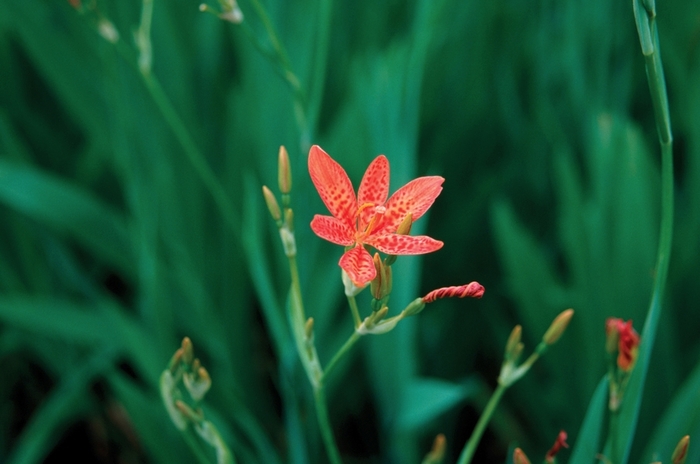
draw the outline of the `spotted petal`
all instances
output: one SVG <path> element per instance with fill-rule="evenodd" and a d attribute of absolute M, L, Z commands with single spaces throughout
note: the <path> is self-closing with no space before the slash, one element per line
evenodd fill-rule
<path fill-rule="evenodd" d="M 341 221 L 331 216 L 315 215 L 311 223 L 311 228 L 318 236 L 335 244 L 346 246 L 354 245 L 354 231 Z"/>
<path fill-rule="evenodd" d="M 370 237 L 364 242 L 380 251 L 387 254 L 394 255 L 416 255 L 428 253 L 439 250 L 443 245 L 443 242 L 434 239 L 428 236 L 415 236 L 391 234 L 374 236 Z"/>
<path fill-rule="evenodd" d="M 427 176 L 415 179 L 399 189 L 391 196 L 386 204 L 386 211 L 383 220 L 375 229 L 376 233 L 383 232 L 391 233 L 395 232 L 398 227 L 407 215 L 411 212 L 413 222 L 418 219 L 428 210 L 442 190 L 442 185 L 444 178 L 437 176 Z"/>
<path fill-rule="evenodd" d="M 371 256 L 362 245 L 358 245 L 343 254 L 339 261 L 340 267 L 345 271 L 356 286 L 361 287 L 372 281 L 376 275 L 376 270 Z"/>
<path fill-rule="evenodd" d="M 387 200 L 389 191 L 389 163 L 387 159 L 384 155 L 380 155 L 371 163 L 365 172 L 358 191 L 358 206 L 363 209 L 360 214 L 360 229 L 364 229 L 374 213 L 374 209 L 370 207 L 363 207 L 363 205 L 379 205 L 383 206 Z"/>
<path fill-rule="evenodd" d="M 349 227 L 353 227 L 355 214 L 358 209 L 353 186 L 345 170 L 324 151 L 319 146 L 315 145 L 310 148 L 308 162 L 309 172 L 312 180 L 322 200 L 331 214 Z"/>

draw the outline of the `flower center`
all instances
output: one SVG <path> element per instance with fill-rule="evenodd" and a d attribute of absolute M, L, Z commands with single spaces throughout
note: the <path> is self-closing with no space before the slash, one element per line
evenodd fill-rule
<path fill-rule="evenodd" d="M 358 223 L 358 232 L 356 239 L 356 241 L 360 243 L 367 237 L 371 235 L 374 229 L 380 221 L 386 211 L 386 207 L 382 205 L 376 205 L 372 203 L 365 203 L 359 207 L 356 216 L 357 220 L 361 221 L 360 215 L 364 210 L 369 209 L 372 214 L 372 216 L 362 231 L 359 230 L 360 223 Z"/>

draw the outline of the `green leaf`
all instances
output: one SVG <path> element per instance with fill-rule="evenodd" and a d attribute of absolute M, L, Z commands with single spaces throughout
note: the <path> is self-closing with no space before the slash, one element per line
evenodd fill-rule
<path fill-rule="evenodd" d="M 587 411 L 570 457 L 569 464 L 591 464 L 598 461 L 596 456 L 600 451 L 601 434 L 605 424 L 604 423 L 605 413 L 607 409 L 608 387 L 608 379 L 605 375 L 599 383 L 590 401 Z"/>
<path fill-rule="evenodd" d="M 665 460 L 670 457 L 679 441 L 684 436 L 690 434 L 692 438 L 700 436 L 700 402 L 698 402 L 698 393 L 700 389 L 700 362 L 698 364 L 679 390 L 661 418 L 656 421 L 656 428 L 642 456 L 643 462 L 660 459 Z M 700 462 L 700 447 L 691 444 L 686 462 L 691 463 Z"/>
<path fill-rule="evenodd" d="M 132 250 L 124 218 L 116 211 L 96 198 L 93 194 L 64 180 L 29 166 L 16 164 L 0 159 L 0 201 L 9 207 L 28 216 L 37 221 L 43 223 L 59 232 L 73 237 L 88 249 L 104 259 L 121 271 L 132 274 Z"/>
<path fill-rule="evenodd" d="M 93 379 L 111 367 L 116 354 L 112 347 L 97 350 L 85 362 L 74 364 L 76 368 L 66 371 L 58 385 L 45 399 L 22 432 L 6 463 L 11 464 L 37 463 L 42 461 L 48 452 L 57 440 L 62 429 L 68 426 L 73 419 L 86 411 L 88 407 L 85 396 Z"/>
<path fill-rule="evenodd" d="M 404 391 L 402 403 L 397 419 L 398 426 L 407 429 L 419 429 L 475 394 L 478 388 L 475 382 L 468 382 L 464 384 L 457 384 L 439 379 L 425 378 L 420 378 L 411 381 Z"/>

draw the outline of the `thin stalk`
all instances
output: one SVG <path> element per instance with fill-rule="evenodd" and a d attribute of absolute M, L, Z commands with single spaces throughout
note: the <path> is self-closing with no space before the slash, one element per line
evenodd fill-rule
<path fill-rule="evenodd" d="M 355 329 L 357 329 L 361 324 L 362 323 L 357 304 L 356 300 L 354 296 L 348 296 L 348 301 L 351 311 L 353 317 L 354 325 Z"/>
<path fill-rule="evenodd" d="M 318 423 L 320 427 L 322 437 L 329 459 L 332 464 L 341 464 L 342 460 L 333 435 L 327 408 L 323 384 L 319 384 L 314 390 L 315 409 L 316 409 Z"/>
<path fill-rule="evenodd" d="M 342 460 L 333 435 L 333 430 L 330 422 L 326 403 L 323 380 L 323 372 L 312 340 L 307 335 L 305 329 L 306 319 L 301 290 L 299 274 L 295 255 L 289 255 L 289 262 L 291 281 L 291 299 L 289 318 L 299 357 L 313 390 L 317 419 L 325 449 L 331 464 L 341 464 Z"/>
<path fill-rule="evenodd" d="M 348 352 L 361 337 L 361 335 L 355 330 L 353 333 L 344 344 L 336 353 L 326 367 L 321 378 L 321 381 L 324 381 L 340 359 Z"/>
<path fill-rule="evenodd" d="M 131 51 L 124 45 L 122 40 L 116 43 L 116 49 L 141 77 L 150 96 L 182 148 L 187 159 L 212 197 L 220 213 L 228 225 L 230 230 L 236 239 L 241 242 L 240 221 L 232 203 L 221 184 L 218 180 L 195 142 L 186 125 L 180 117 L 155 76 L 151 73 L 144 73 L 140 67 L 136 65 L 136 59 Z"/>
<path fill-rule="evenodd" d="M 183 438 L 195 456 L 198 463 L 203 464 L 211 464 L 211 461 L 204 450 L 198 437 L 193 430 L 191 424 L 182 433 Z"/>
<path fill-rule="evenodd" d="M 620 437 L 617 441 L 618 447 L 612 453 L 621 459 L 613 464 L 626 464 L 629 456 L 639 413 L 645 380 L 662 308 L 668 273 L 672 243 L 674 212 L 674 195 L 672 133 L 666 86 L 661 59 L 654 1 L 633 0 L 633 11 L 642 50 L 661 150 L 661 220 L 654 286 L 650 306 L 642 332 L 637 365 L 632 373 L 626 388 L 637 393 L 628 399 L 629 403 L 620 412 L 618 430 Z"/>
<path fill-rule="evenodd" d="M 480 417 L 472 434 L 465 446 L 458 460 L 458 464 L 466 464 L 470 463 L 473 457 L 482 436 L 503 394 L 508 389 L 506 385 L 499 383 L 498 386 L 492 395 L 483 412 Z"/>

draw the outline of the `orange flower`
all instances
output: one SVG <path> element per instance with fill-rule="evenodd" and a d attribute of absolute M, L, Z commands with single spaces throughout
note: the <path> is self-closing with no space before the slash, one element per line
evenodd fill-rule
<path fill-rule="evenodd" d="M 437 176 L 420 177 L 401 187 L 389 199 L 389 161 L 381 154 L 369 165 L 363 177 L 356 197 L 352 183 L 343 168 L 317 145 L 311 147 L 308 160 L 310 176 L 321 198 L 332 216 L 315 215 L 311 223 L 312 230 L 320 237 L 333 243 L 349 247 L 340 259 L 339 264 L 357 287 L 364 286 L 375 278 L 376 272 L 372 257 L 364 246 L 370 246 L 388 255 L 413 255 L 429 253 L 440 249 L 444 243 L 427 236 L 413 236 L 396 234 L 397 228 L 409 214 L 414 222 L 427 211 L 441 191 L 444 178 Z"/>

